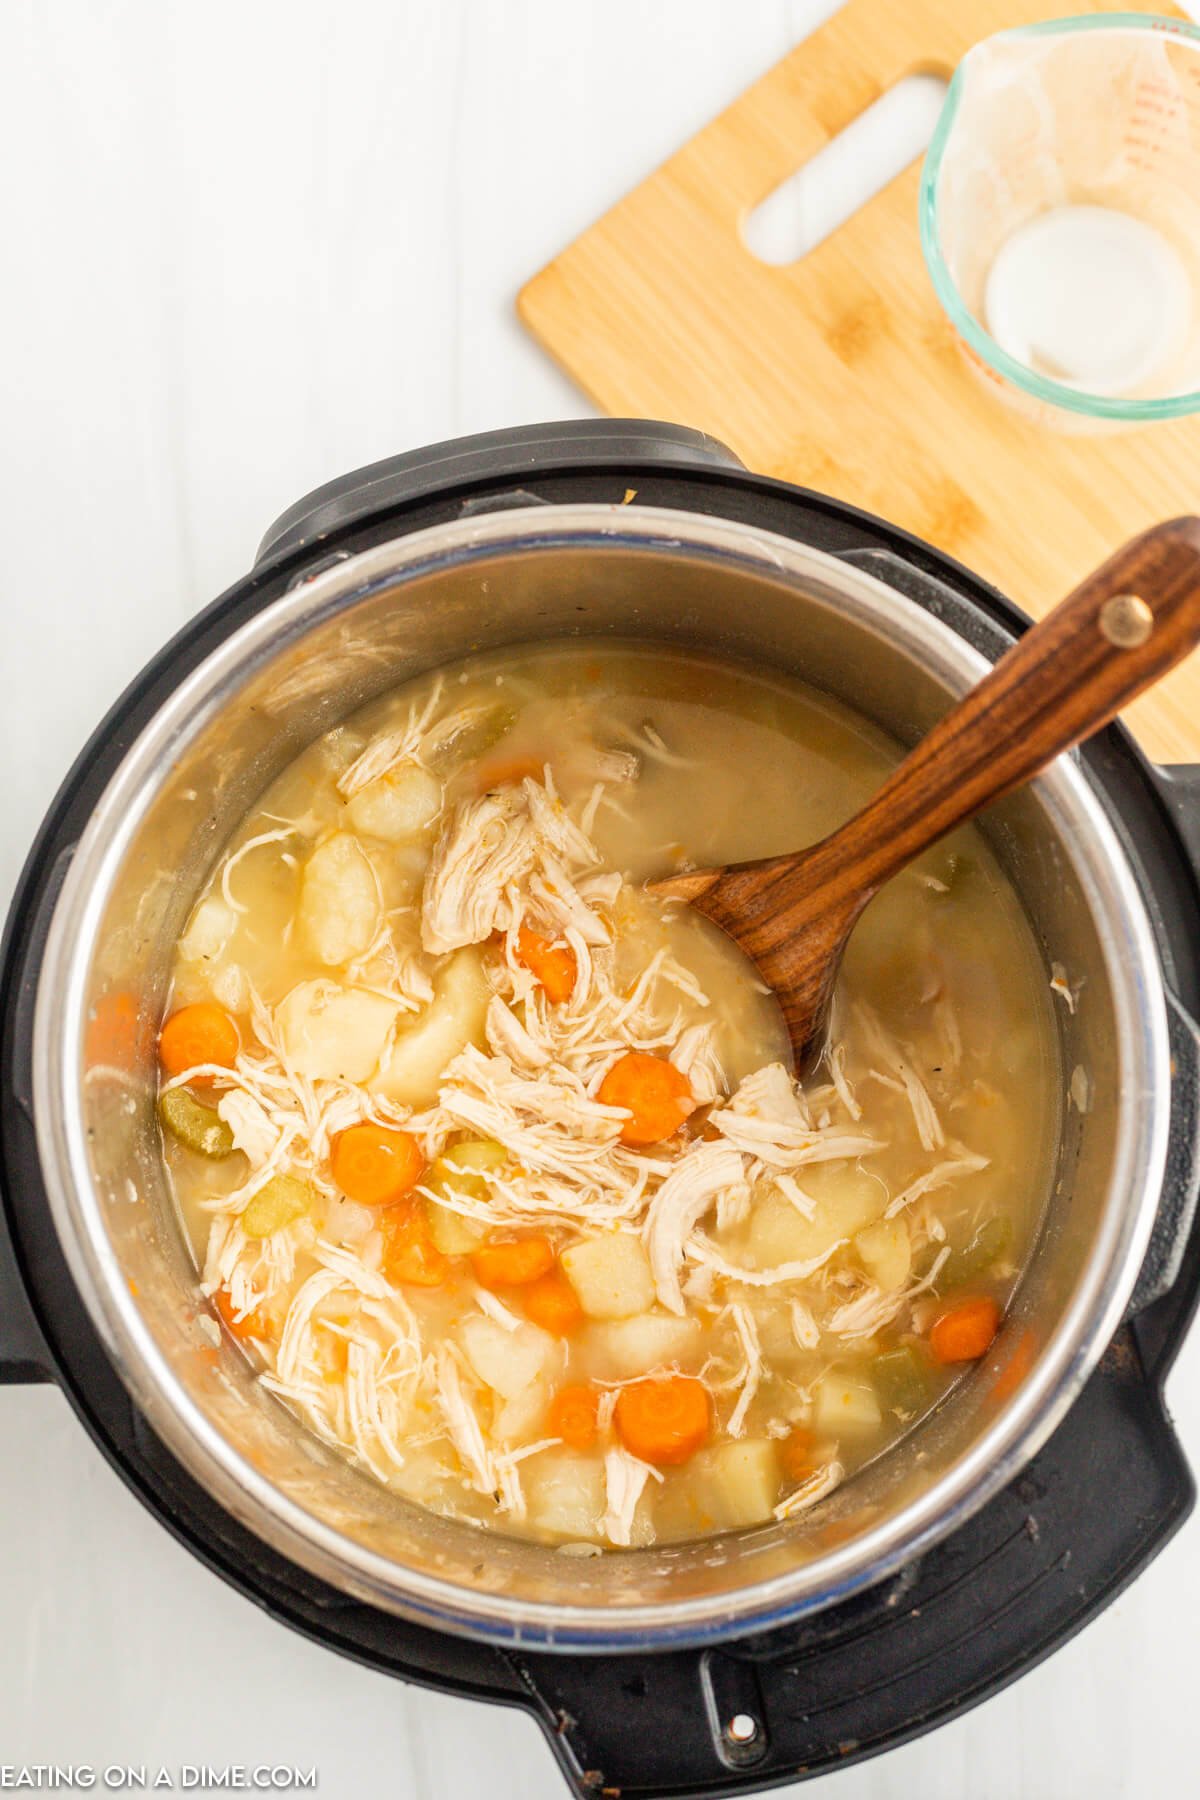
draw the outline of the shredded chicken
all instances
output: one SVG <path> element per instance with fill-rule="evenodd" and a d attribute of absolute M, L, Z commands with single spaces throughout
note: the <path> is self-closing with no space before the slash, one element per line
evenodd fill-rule
<path fill-rule="evenodd" d="M 444 1342 L 436 1351 L 437 1397 L 444 1417 L 448 1435 L 460 1457 L 472 1485 L 482 1494 L 494 1494 L 498 1486 L 496 1463 L 485 1443 L 479 1420 L 464 1392 L 459 1365 L 453 1349 Z"/>
<path fill-rule="evenodd" d="M 646 1245 L 659 1302 L 670 1311 L 681 1315 L 687 1310 L 679 1281 L 685 1246 L 692 1232 L 722 1190 L 743 1182 L 743 1162 L 733 1149 L 717 1143 L 701 1143 L 691 1150 L 675 1165 L 650 1202 L 645 1231 Z"/>
<path fill-rule="evenodd" d="M 978 1172 L 988 1166 L 989 1159 L 960 1147 L 955 1155 L 938 1163 L 918 1177 L 889 1201 L 883 1216 L 890 1220 L 929 1192 L 960 1176 Z"/>
<path fill-rule="evenodd" d="M 518 1067 L 533 1069 L 544 1068 L 551 1060 L 550 1051 L 535 1040 L 512 1008 L 497 995 L 489 1003 L 486 1026 L 486 1033 L 489 1047 L 495 1055 L 505 1057 Z"/>
<path fill-rule="evenodd" d="M 483 1288 L 476 1288 L 474 1295 L 476 1303 L 481 1311 L 509 1332 L 517 1331 L 521 1325 L 521 1319 L 494 1294 Z"/>
<path fill-rule="evenodd" d="M 915 1069 L 912 1057 L 892 1034 L 887 1032 L 874 1009 L 860 1001 L 856 1009 L 864 1030 L 866 1039 L 886 1072 L 882 1077 L 877 1069 L 870 1071 L 874 1079 L 897 1082 L 908 1099 L 922 1148 L 927 1151 L 939 1149 L 945 1144 L 945 1134 L 935 1107 L 926 1087 Z"/>
<path fill-rule="evenodd" d="M 573 877 L 598 865 L 598 853 L 563 807 L 548 775 L 544 785 L 527 778 L 517 787 L 504 787 L 458 805 L 436 843 L 424 888 L 421 917 L 423 948 L 436 955 L 487 939 L 494 931 L 507 931 L 522 910 L 514 901 L 515 891 L 524 888 L 541 911 L 558 927 L 572 926 L 588 943 L 607 944 L 611 933 L 574 886 Z"/>
<path fill-rule="evenodd" d="M 718 1101 L 728 1092 L 728 1081 L 715 1048 L 715 1030 L 711 1022 L 690 1025 L 681 1032 L 672 1048 L 671 1060 L 688 1078 L 695 1098 L 701 1105 Z"/>
<path fill-rule="evenodd" d="M 728 1104 L 711 1112 L 710 1123 L 731 1146 L 773 1168 L 790 1169 L 817 1162 L 853 1159 L 879 1149 L 879 1141 L 870 1134 L 812 1125 L 799 1090 L 780 1063 L 772 1063 L 744 1080 Z"/>
<path fill-rule="evenodd" d="M 806 1350 L 818 1348 L 820 1340 L 820 1332 L 810 1307 L 798 1297 L 793 1296 L 789 1303 L 789 1309 L 793 1336 L 799 1348 Z"/>
<path fill-rule="evenodd" d="M 936 1256 L 930 1269 L 924 1277 L 901 1289 L 886 1291 L 873 1284 L 868 1284 L 856 1298 L 836 1308 L 826 1321 L 827 1331 L 849 1340 L 870 1337 L 892 1322 L 912 1300 L 936 1284 L 937 1278 L 950 1252 L 948 1248 L 943 1248 Z"/>
<path fill-rule="evenodd" d="M 604 1460 L 606 1495 L 606 1509 L 602 1523 L 603 1530 L 611 1543 L 622 1548 L 630 1545 L 635 1512 L 647 1481 L 652 1478 L 660 1483 L 663 1479 L 661 1472 L 632 1455 L 617 1444 L 606 1452 Z"/>
<path fill-rule="evenodd" d="M 844 1478 L 843 1464 L 831 1460 L 783 1499 L 774 1509 L 774 1515 L 779 1521 L 792 1518 L 814 1506 L 839 1486 Z"/>
<path fill-rule="evenodd" d="M 421 708 L 412 707 L 406 721 L 400 728 L 378 734 L 342 773 L 336 784 L 339 793 L 346 800 L 405 761 L 422 763 L 422 755 L 427 746 L 430 725 L 440 706 L 443 685 L 440 676 L 434 683 L 428 699 Z"/>
<path fill-rule="evenodd" d="M 450 805 L 422 880 L 420 857 L 380 902 L 378 930 L 360 957 L 319 977 L 332 992 L 369 994 L 386 1055 L 440 992 L 439 958 L 485 942 L 486 1018 L 459 1037 L 418 1110 L 372 1094 L 367 1083 L 307 1075 L 283 1005 L 267 1005 L 229 954 L 248 907 L 234 885 L 242 859 L 261 848 L 329 831 L 329 810 L 252 835 L 220 868 L 207 919 L 195 914 L 190 955 L 251 1020 L 233 1067 L 204 1063 L 163 1085 L 203 1083 L 240 1156 L 198 1203 L 210 1220 L 200 1288 L 254 1344 L 263 1382 L 325 1442 L 406 1493 L 423 1454 L 445 1507 L 519 1524 L 540 1506 L 538 1470 L 521 1480 L 524 1462 L 545 1452 L 581 1460 L 545 1429 L 552 1395 L 577 1366 L 553 1332 L 539 1328 L 526 1290 L 475 1286 L 463 1259 L 452 1301 L 461 1350 L 422 1294 L 387 1277 L 386 1216 L 341 1194 L 329 1161 L 338 1133 L 365 1122 L 410 1133 L 431 1165 L 467 1137 L 497 1150 L 453 1187 L 434 1169 L 411 1194 L 500 1234 L 548 1233 L 556 1253 L 580 1237 L 642 1247 L 649 1270 L 637 1317 L 587 1316 L 587 1348 L 645 1342 L 644 1360 L 630 1374 L 597 1379 L 596 1458 L 603 1458 L 603 1540 L 622 1548 L 651 1531 L 647 1484 L 665 1476 L 622 1445 L 614 1415 L 620 1388 L 654 1370 L 698 1371 L 725 1440 L 783 1435 L 810 1414 L 834 1337 L 845 1355 L 898 1322 L 918 1323 L 947 1261 L 944 1189 L 986 1169 L 989 1159 L 947 1136 L 934 1096 L 954 1115 L 946 1079 L 968 1059 L 946 989 L 922 993 L 923 1023 L 910 1046 L 860 1001 L 816 1082 L 801 1087 L 778 1061 L 735 1081 L 742 1046 L 696 974 L 674 956 L 658 910 L 603 863 L 590 835 L 614 785 L 688 765 L 648 720 L 628 735 L 637 752 L 593 747 L 561 797 L 549 770 Z M 325 778 L 344 802 L 404 764 L 437 768 L 497 710 L 486 696 L 448 710 L 440 680 L 396 727 L 344 741 Z M 620 1140 L 630 1111 L 600 1101 L 605 1074 L 631 1049 L 669 1057 L 701 1110 L 675 1137 L 636 1148 Z M 878 1219 L 903 1215 L 919 1274 L 889 1290 L 868 1279 L 849 1239 L 862 1221 L 837 1229 L 839 1166 L 879 1181 Z M 243 1228 L 246 1208 L 278 1174 L 304 1181 L 314 1197 L 308 1213 L 261 1238 Z M 571 958 L 570 992 L 552 999 L 521 956 L 523 927 L 552 939 Z M 774 1507 L 777 1520 L 793 1519 L 833 1491 L 846 1471 L 827 1442 L 824 1465 Z M 622 948 L 632 919 L 652 925 L 639 961 Z M 1056 964 L 1052 986 L 1070 1007 L 1076 996 Z M 878 1169 L 902 1168 L 904 1185 L 894 1193 Z M 870 1112 L 871 1083 L 897 1096 Z M 899 1144 L 889 1166 L 879 1112 Z M 780 1231 L 759 1240 L 760 1208 Z M 1079 1070 L 1072 1099 L 1088 1099 Z"/>
<path fill-rule="evenodd" d="M 405 1465 L 405 1442 L 413 1399 L 422 1374 L 423 1356 L 416 1320 L 406 1301 L 380 1276 L 365 1269 L 358 1258 L 338 1247 L 322 1244 L 316 1248 L 320 1266 L 300 1287 L 289 1304 L 272 1371 L 263 1374 L 263 1384 L 293 1405 L 325 1442 L 342 1444 L 383 1481 Z M 327 1339 L 341 1337 L 345 1344 L 346 1377 L 344 1383 L 329 1382 L 318 1340 L 323 1331 Z"/>
<path fill-rule="evenodd" d="M 1050 988 L 1057 996 L 1063 1000 L 1070 1014 L 1075 1014 L 1077 1003 L 1077 988 L 1070 983 L 1066 969 L 1060 962 L 1055 961 L 1052 965 Z"/>
<path fill-rule="evenodd" d="M 731 1262 L 702 1234 L 694 1231 L 685 1246 L 688 1257 L 729 1280 L 748 1286 L 767 1288 L 806 1280 L 824 1266 L 841 1247 L 844 1240 L 838 1240 L 811 1258 L 780 1264 L 764 1269 L 754 1269 Z"/>
<path fill-rule="evenodd" d="M 296 833 L 292 826 L 255 835 L 245 842 L 224 862 L 221 873 L 221 892 L 226 906 L 236 914 L 245 914 L 249 908 L 235 897 L 231 884 L 233 873 L 248 854 L 267 844 L 281 842 L 295 837 Z"/>
<path fill-rule="evenodd" d="M 726 1428 L 730 1437 L 737 1438 L 744 1434 L 748 1412 L 758 1390 L 763 1370 L 763 1358 L 753 1313 L 744 1304 L 735 1304 L 731 1309 L 734 1324 L 745 1355 L 745 1367 L 740 1394 L 733 1412 L 728 1419 Z"/>

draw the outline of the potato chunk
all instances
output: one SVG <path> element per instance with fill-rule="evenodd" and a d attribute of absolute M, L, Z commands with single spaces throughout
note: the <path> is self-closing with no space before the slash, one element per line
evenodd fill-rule
<path fill-rule="evenodd" d="M 647 1312 L 655 1300 L 654 1280 L 645 1251 L 637 1238 L 627 1233 L 612 1233 L 584 1240 L 562 1252 L 562 1265 L 586 1314 L 595 1319 L 620 1320 Z"/>
<path fill-rule="evenodd" d="M 378 932 L 382 914 L 378 883 L 366 854 L 355 837 L 342 831 L 329 838 L 314 851 L 303 871 L 297 917 L 299 935 L 321 962 L 338 967 L 367 952 Z"/>
<path fill-rule="evenodd" d="M 686 1366 L 696 1358 L 700 1348 L 701 1328 L 699 1320 L 692 1317 L 676 1317 L 665 1312 L 647 1312 L 627 1319 L 605 1321 L 594 1326 L 587 1335 L 597 1374 L 609 1379 L 621 1380 L 676 1363 Z"/>
<path fill-rule="evenodd" d="M 435 820 L 441 808 L 442 788 L 437 778 L 416 763 L 402 763 L 360 789 L 349 802 L 346 809 L 347 819 L 356 831 L 393 843 L 405 842 L 421 835 Z"/>
<path fill-rule="evenodd" d="M 523 1391 L 494 1409 L 491 1431 L 492 1437 L 501 1444 L 518 1444 L 531 1441 L 543 1434 L 542 1428 L 551 1397 L 549 1383 L 540 1377 Z"/>
<path fill-rule="evenodd" d="M 879 1428 L 882 1416 L 874 1386 L 863 1376 L 832 1370 L 817 1381 L 814 1392 L 813 1426 L 818 1435 L 837 1438 L 845 1433 L 865 1433 Z"/>
<path fill-rule="evenodd" d="M 720 1444 L 702 1452 L 693 1459 L 689 1473 L 700 1512 L 711 1515 L 715 1529 L 730 1529 L 760 1523 L 771 1517 L 780 1490 L 780 1468 L 776 1445 L 770 1439 L 758 1438 Z"/>
<path fill-rule="evenodd" d="M 434 999 L 412 1025 L 398 1032 L 387 1064 L 371 1084 L 374 1090 L 406 1106 L 423 1107 L 436 1102 L 442 1074 L 450 1061 L 470 1042 L 482 1043 L 485 1017 L 490 994 L 477 948 L 469 946 L 454 954 L 435 981 Z"/>
<path fill-rule="evenodd" d="M 853 1240 L 854 1250 L 865 1271 L 882 1290 L 891 1291 L 901 1288 L 908 1279 L 911 1269 L 911 1243 L 907 1227 L 901 1219 L 877 1221 L 857 1233 Z"/>
<path fill-rule="evenodd" d="M 339 1079 L 357 1083 L 368 1081 L 377 1069 L 399 1009 L 382 995 L 319 978 L 293 987 L 275 1009 L 275 1022 L 286 1059 L 297 1072 L 312 1078 Z"/>
<path fill-rule="evenodd" d="M 749 1249 L 753 1265 L 761 1269 L 792 1261 L 804 1261 L 821 1254 L 837 1242 L 850 1237 L 879 1217 L 887 1203 L 888 1193 L 880 1182 L 847 1163 L 815 1165 L 797 1172 L 798 1185 L 815 1201 L 814 1218 L 808 1220 L 784 1195 L 770 1191 L 754 1206 L 749 1235 Z"/>
<path fill-rule="evenodd" d="M 179 945 L 179 955 L 187 961 L 211 962 L 219 958 L 238 926 L 238 914 L 220 898 L 209 896 L 201 901 L 193 913 Z"/>
<path fill-rule="evenodd" d="M 568 1539 L 591 1539 L 598 1535 L 606 1504 L 604 1470 L 601 1458 L 565 1451 L 550 1450 L 525 1462 L 521 1470 L 531 1524 L 551 1534 Z"/>
<path fill-rule="evenodd" d="M 534 1325 L 524 1324 L 512 1331 L 483 1313 L 469 1315 L 462 1324 L 460 1338 L 468 1360 L 480 1382 L 508 1401 L 513 1399 L 561 1364 L 561 1345 Z"/>

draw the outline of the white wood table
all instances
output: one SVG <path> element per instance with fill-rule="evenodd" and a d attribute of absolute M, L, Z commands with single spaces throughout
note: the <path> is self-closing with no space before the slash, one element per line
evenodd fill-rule
<path fill-rule="evenodd" d="M 340 7 L 309 0 L 112 0 L 10 0 L 0 11 L 0 319 L 0 768 L 5 772 L 0 901 L 6 901 L 29 839 L 69 761 L 113 696 L 176 626 L 247 567 L 262 528 L 305 489 L 357 464 L 454 434 L 588 410 L 515 324 L 511 299 L 523 279 L 833 8 L 828 0 L 607 0 L 352 0 Z M 411 1690 L 316 1648 L 278 1626 L 200 1567 L 124 1491 L 53 1389 L 0 1390 L 0 1763 L 285 1763 L 319 1768 L 321 1799 L 552 1799 L 564 1790 L 534 1725 L 520 1715 Z M 1196 1756 L 1193 1622 L 1200 1609 L 1200 1523 L 1195 1524 L 1103 1619 L 1030 1677 L 931 1738 L 804 1788 L 816 1800 L 1127 1800 L 1192 1789 Z M 1184 1442 L 1200 1461 L 1200 1338 L 1183 1350 L 1170 1394 Z"/>

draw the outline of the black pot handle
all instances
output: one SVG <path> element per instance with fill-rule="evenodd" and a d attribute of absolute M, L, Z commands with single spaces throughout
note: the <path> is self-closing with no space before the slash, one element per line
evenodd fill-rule
<path fill-rule="evenodd" d="M 22 873 L 0 943 L 0 1385 L 55 1381 L 54 1361 L 33 1313 L 18 1256 L 9 1194 L 5 1193 L 5 1171 L 15 1181 L 17 1172 L 37 1165 L 32 1093 L 32 1043 L 36 980 L 52 915 L 74 851 L 73 842 L 44 864 L 38 842 Z"/>
<path fill-rule="evenodd" d="M 1200 763 L 1191 765 L 1171 765 L 1157 771 L 1159 777 L 1158 786 L 1165 805 L 1176 826 L 1185 846 L 1200 886 Z"/>
<path fill-rule="evenodd" d="M 49 1382 L 54 1379 L 51 1355 L 42 1337 L 29 1306 L 23 1281 L 17 1266 L 4 1207 L 0 1203 L 0 1385 Z"/>
<path fill-rule="evenodd" d="M 313 490 L 276 519 L 266 532 L 257 552 L 256 567 L 318 542 L 334 531 L 363 522 L 376 514 L 440 491 L 472 482 L 540 475 L 560 469 L 634 466 L 658 463 L 739 469 L 745 465 L 719 441 L 692 428 L 657 421 L 609 418 L 554 422 L 489 432 L 452 440 L 373 463 Z M 524 503 L 536 504 L 536 496 L 527 494 Z"/>
<path fill-rule="evenodd" d="M 1138 1316 L 1170 1290 L 1178 1278 L 1195 1221 L 1200 1190 L 1200 1026 L 1168 986 L 1168 1025 L 1172 1068 L 1171 1105 L 1163 1202 L 1156 1218 L 1151 1238 L 1125 1318 Z M 1200 765 L 1179 765 L 1154 770 L 1155 787 L 1183 845 L 1200 889 Z"/>
<path fill-rule="evenodd" d="M 1192 1479 L 1163 1408 L 1154 1403 L 1128 1333 L 1122 1332 L 1059 1427 L 1019 1477 L 920 1559 L 879 1585 L 796 1623 L 714 1649 L 595 1657 L 509 1653 L 577 1800 L 624 1793 L 639 1800 L 688 1800 L 760 1794 L 769 1786 L 822 1774 L 911 1739 L 1003 1687 L 1087 1624 L 1152 1558 L 1188 1515 L 1194 1496 Z"/>
<path fill-rule="evenodd" d="M 1179 1275 L 1195 1219 L 1200 1188 L 1200 1028 L 1168 989 L 1168 1028 L 1171 1058 L 1171 1105 L 1163 1195 L 1143 1262 L 1125 1316 L 1133 1319 L 1172 1288 Z"/>

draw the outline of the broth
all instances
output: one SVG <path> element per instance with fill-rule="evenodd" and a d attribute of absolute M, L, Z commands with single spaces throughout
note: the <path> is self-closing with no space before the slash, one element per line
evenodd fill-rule
<path fill-rule="evenodd" d="M 786 852 L 822 837 L 864 801 L 898 759 L 894 745 L 846 708 L 796 682 L 672 649 L 581 641 L 487 653 L 391 692 L 315 742 L 279 776 L 232 840 L 180 939 L 162 1048 L 164 1150 L 205 1293 L 268 1387 L 312 1429 L 399 1492 L 451 1515 L 585 1552 L 685 1538 L 803 1512 L 911 1429 L 985 1351 L 1023 1264 L 1048 1190 L 1061 1084 L 1047 975 L 1017 898 L 979 833 L 960 829 L 888 886 L 862 917 L 838 983 L 831 1048 L 818 1074 L 797 1090 L 776 1005 L 740 952 L 703 919 L 640 891 L 648 876 Z"/>

